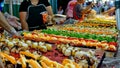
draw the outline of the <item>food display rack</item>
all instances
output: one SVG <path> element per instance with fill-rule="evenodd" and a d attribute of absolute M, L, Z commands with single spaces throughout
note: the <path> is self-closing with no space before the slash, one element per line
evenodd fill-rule
<path fill-rule="evenodd" d="M 65 29 L 66 31 L 66 27 L 75 27 L 76 25 L 77 29 L 80 27 L 83 27 L 81 28 L 86 27 L 95 27 L 99 28 L 100 27 L 101 29 L 101 26 L 105 28 L 103 30 L 106 28 L 111 28 L 109 29 L 113 28 L 117 30 L 117 25 L 115 19 L 115 17 L 111 17 L 98 15 L 98 17 L 97 15 L 95 19 L 92 19 L 88 20 L 88 19 L 84 21 L 79 23 L 80 22 L 78 22 L 74 24 L 68 24 L 60 25 L 56 25 L 48 28 L 52 29 L 50 28 L 55 29 L 60 29 L 64 28 L 63 31 Z M 107 50 L 105 55 L 107 56 L 105 57 L 115 57 L 118 51 L 119 46 L 118 42 L 117 44 L 116 51 L 111 51 Z M 115 36 L 118 41 L 118 35 L 117 34 L 119 33 L 115 32 L 117 33 L 113 33 L 117 35 Z M 94 49 L 96 47 L 89 47 L 90 49 Z M 89 48 L 87 47 L 83 46 L 85 47 L 83 48 Z M 72 30 L 70 29 L 72 32 L 73 30 L 72 28 Z M 111 25 L 112 25 L 112 26 L 111 27 Z M 78 31 L 79 30 L 77 30 L 77 31 Z M 84 30 L 84 32 L 85 32 L 85 31 Z"/>
<path fill-rule="evenodd" d="M 38 34 L 40 33 L 36 34 L 36 31 L 35 34 L 33 30 L 33 35 L 31 36 L 30 34 L 26 35 L 27 37 L 24 36 L 24 34 L 27 34 L 27 32 L 24 33 L 23 31 L 23 36 L 22 37 L 20 36 L 21 37 L 17 36 L 16 36 L 12 38 L 17 38 L 21 39 L 21 38 L 25 40 L 32 40 L 30 41 L 35 42 L 35 44 L 35 46 L 30 46 L 30 50 L 28 46 L 28 48 L 26 48 L 26 50 L 28 49 L 30 53 L 37 52 L 38 52 L 38 54 L 49 58 L 50 60 L 55 61 L 59 63 L 62 63 L 63 59 L 67 59 L 65 58 L 73 60 L 73 56 L 69 55 L 70 56 L 66 56 L 63 52 L 59 51 L 59 49 L 57 49 L 57 45 L 62 44 L 66 44 L 66 42 L 61 42 L 57 40 L 56 39 L 54 35 L 54 34 L 46 36 L 48 35 L 45 35 L 45 37 L 40 36 L 40 37 L 36 35 L 40 35 Z M 71 48 L 71 46 L 80 48 L 81 51 L 85 51 L 85 52 L 89 50 L 93 50 L 91 51 L 95 52 L 95 56 L 97 59 L 98 63 L 97 63 L 95 68 L 100 68 L 101 65 L 104 59 L 104 58 L 109 57 L 115 57 L 118 51 L 119 45 L 116 46 L 116 51 L 104 50 L 100 49 L 96 47 L 80 46 L 82 45 L 78 46 L 74 45 L 75 44 L 70 44 L 71 42 L 67 44 L 70 45 Z M 81 27 L 85 26 L 89 27 L 89 26 L 89 25 L 87 25 L 92 23 L 90 26 L 91 27 L 97 27 L 98 29 L 98 26 L 102 27 L 100 26 L 104 27 L 104 24 L 106 24 L 105 27 L 109 27 L 112 28 L 110 27 L 116 28 L 115 20 L 114 22 L 113 20 L 111 25 L 109 22 L 110 21 L 106 21 L 102 23 L 100 21 L 101 21 L 103 20 L 99 19 L 98 18 L 99 22 L 95 20 L 95 21 L 85 21 L 85 24 L 83 24 L 84 22 L 83 23 L 67 24 L 67 26 L 72 26 L 70 27 L 78 26 L 76 27 L 83 26 Z M 40 51 L 36 46 L 36 44 L 37 44 L 36 42 L 43 42 L 47 44 L 48 44 L 52 45 L 52 48 L 50 47 L 51 50 L 45 50 L 45 53 L 44 50 Z M 58 26 L 51 26 L 47 28 L 49 28 L 58 29 L 64 27 L 64 25 L 58 25 L 60 26 L 56 25 Z M 12 56 L 18 56 L 16 57 L 20 56 L 19 53 L 11 53 Z M 64 38 L 66 38 L 66 36 L 62 36 L 56 35 L 56 36 Z M 52 40 L 48 40 L 50 39 L 50 37 L 47 36 L 53 36 L 53 38 L 51 38 Z M 2 49 L 6 48 L 7 47 L 3 46 Z M 62 41 L 64 40 L 62 39 L 61 39 Z M 70 38 L 72 38 L 71 36 Z M 92 22 L 93 22 L 95 23 L 93 23 Z M 32 47 L 34 48 L 31 48 Z"/>
<path fill-rule="evenodd" d="M 30 53 L 32 53 L 36 51 L 37 53 L 39 51 L 39 54 L 45 56 L 54 61 L 61 63 L 63 60 L 63 59 L 67 58 L 70 59 L 69 56 L 66 56 L 57 50 L 56 47 L 57 44 L 50 44 L 52 45 L 52 49 L 51 50 L 46 52 L 42 52 L 39 50 L 35 48 L 32 46 L 33 48 L 30 47 L 30 49 L 25 47 L 25 43 L 22 47 L 23 47 L 23 50 L 27 50 L 25 49 L 29 50 Z M 2 47 L 0 47 L 2 50 L 2 51 L 5 49 L 7 48 L 5 47 L 10 48 L 10 55 L 16 57 L 17 59 L 20 55 L 19 56 L 19 51 L 18 53 L 15 53 L 13 52 L 17 50 L 15 49 L 14 51 L 14 46 L 17 47 L 15 46 L 17 45 L 12 45 L 12 44 L 13 41 L 11 37 L 9 40 L 12 42 L 10 42 L 9 42 L 7 37 L 7 39 L 3 39 L 3 37 L 0 41 L 4 42 L 6 44 L 2 44 L 2 42 L 0 46 Z M 105 55 L 104 51 L 97 51 L 96 55 L 97 58 L 98 56 L 98 61 L 97 68 L 100 66 L 104 58 L 104 53 Z M 91 49 L 86 48 L 81 48 L 80 47 L 81 51 L 87 51 Z M 14 37 L 14 41 L 17 40 L 17 42 L 20 42 L 20 40 L 24 41 L 25 40 L 21 39 L 18 41 L 19 40 L 15 38 L 17 37 Z M 21 46 L 19 43 L 17 46 L 18 48 L 19 46 L 20 45 L 21 48 Z M 96 52 L 95 48 L 94 50 L 91 51 L 95 51 Z M 5 51 L 4 51 L 5 53 L 9 53 Z M 24 54 L 24 52 L 20 52 L 21 53 Z M 47 44 L 49 43 L 44 42 Z M 0 53 L 2 54 L 1 51 Z M 21 38 L 20 36 L 19 38 Z M 32 42 L 34 42 L 33 40 Z"/>

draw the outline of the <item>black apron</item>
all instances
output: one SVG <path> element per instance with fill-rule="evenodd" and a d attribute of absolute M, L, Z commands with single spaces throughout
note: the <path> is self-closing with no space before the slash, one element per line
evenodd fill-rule
<path fill-rule="evenodd" d="M 40 4 L 36 6 L 30 5 L 28 8 L 27 21 L 29 29 L 29 31 L 38 30 L 42 29 L 46 29 L 46 26 L 43 22 L 43 18 L 41 13 L 46 12 L 46 9 L 44 4 Z"/>

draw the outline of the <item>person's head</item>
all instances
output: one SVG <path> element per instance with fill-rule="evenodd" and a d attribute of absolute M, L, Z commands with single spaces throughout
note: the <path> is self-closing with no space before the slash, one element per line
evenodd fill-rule
<path fill-rule="evenodd" d="M 58 10 L 62 10 L 62 5 L 61 7 L 60 5 Z"/>
<path fill-rule="evenodd" d="M 77 0 L 78 3 L 84 3 L 86 1 L 84 0 Z"/>

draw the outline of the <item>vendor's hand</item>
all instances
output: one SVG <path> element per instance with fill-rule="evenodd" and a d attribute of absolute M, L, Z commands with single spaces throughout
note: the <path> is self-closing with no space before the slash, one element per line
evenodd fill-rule
<path fill-rule="evenodd" d="M 55 17 L 53 14 L 51 17 L 51 21 L 55 26 L 56 22 Z"/>
<path fill-rule="evenodd" d="M 53 17 L 49 15 L 48 14 L 47 21 L 49 23 L 52 21 Z"/>
<path fill-rule="evenodd" d="M 48 15 L 47 20 L 48 21 L 50 21 L 52 18 L 52 16 Z"/>
<path fill-rule="evenodd" d="M 95 3 L 92 2 L 90 5 L 91 7 L 95 6 Z"/>
<path fill-rule="evenodd" d="M 106 11 L 100 14 L 104 15 L 108 15 L 107 11 Z"/>
<path fill-rule="evenodd" d="M 21 35 L 17 32 L 13 33 L 11 33 L 10 36 L 19 36 Z"/>
<path fill-rule="evenodd" d="M 9 24 L 14 27 L 18 29 L 18 30 L 21 29 L 21 24 L 17 21 L 20 19 L 16 17 L 11 15 L 6 12 L 5 11 L 4 15 L 6 18 Z"/>
<path fill-rule="evenodd" d="M 9 33 L 10 33 L 10 36 L 15 36 L 13 35 L 20 36 L 20 34 L 19 34 L 13 27 Z"/>
<path fill-rule="evenodd" d="M 21 25 L 20 22 L 17 21 L 20 19 L 14 16 L 9 16 L 7 19 L 10 25 L 18 29 L 21 29 Z"/>
<path fill-rule="evenodd" d="M 18 20 L 20 19 L 14 16 L 10 15 L 9 18 L 11 19 Z"/>

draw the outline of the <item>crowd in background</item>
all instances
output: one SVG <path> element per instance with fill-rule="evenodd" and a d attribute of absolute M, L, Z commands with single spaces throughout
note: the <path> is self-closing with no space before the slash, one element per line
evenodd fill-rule
<path fill-rule="evenodd" d="M 112 1 L 105 1 L 104 3 L 100 1 L 94 4 L 96 5 L 92 8 L 99 14 L 103 12 L 108 10 L 114 6 L 114 2 Z M 115 15 L 113 14 L 115 13 L 111 14 L 111 15 Z"/>
<path fill-rule="evenodd" d="M 110 1 L 112 0 L 108 1 L 104 1 L 106 2 L 99 1 L 98 0 L 92 8 L 93 9 L 98 13 L 96 14 L 101 14 L 103 12 L 108 10 L 112 7 L 114 6 L 114 1 Z M 67 5 L 64 5 L 64 7 L 62 6 L 63 4 L 58 0 L 59 1 L 58 8 L 58 13 L 61 14 L 66 14 Z M 85 7 L 89 5 L 92 1 L 88 1 L 87 3 L 87 1 L 82 5 Z M 69 4 L 68 3 L 70 2 L 68 1 L 72 1 L 70 0 L 63 3 Z M 114 13 L 109 14 L 112 15 L 114 15 Z M 76 0 L 72 0 L 74 1 Z M 61 12 L 60 13 L 60 11 L 61 11 Z"/>

